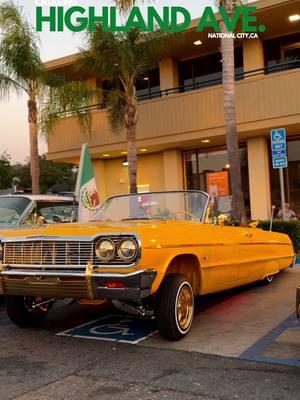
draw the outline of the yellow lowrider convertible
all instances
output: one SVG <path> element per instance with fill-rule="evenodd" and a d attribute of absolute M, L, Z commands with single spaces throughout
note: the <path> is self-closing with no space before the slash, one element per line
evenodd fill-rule
<path fill-rule="evenodd" d="M 188 334 L 193 318 L 195 296 L 216 292 L 257 281 L 271 282 L 275 274 L 293 265 L 295 258 L 293 247 L 288 235 L 263 231 L 259 229 L 216 225 L 206 222 L 210 197 L 205 192 L 191 191 L 182 191 L 119 196 L 108 199 L 90 222 L 1 232 L 0 292 L 5 295 L 7 312 L 11 320 L 22 327 L 35 325 L 41 322 L 57 298 L 74 298 L 79 302 L 95 304 L 103 299 L 112 299 L 115 305 L 132 311 L 141 316 L 155 315 L 158 328 L 162 336 L 170 340 L 177 340 Z"/>

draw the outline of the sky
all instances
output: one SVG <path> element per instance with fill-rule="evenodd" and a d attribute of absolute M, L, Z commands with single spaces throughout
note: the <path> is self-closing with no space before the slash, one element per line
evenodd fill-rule
<path fill-rule="evenodd" d="M 0 119 L 1 123 L 0 130 L 0 156 L 5 150 L 9 153 L 13 162 L 23 162 L 29 155 L 29 145 L 27 119 L 27 105 L 25 96 L 18 97 L 11 95 L 9 101 L 0 101 Z M 40 48 L 42 60 L 46 61 L 57 58 L 77 52 L 80 46 L 82 38 L 81 34 L 74 34 L 67 31 L 59 33 L 55 32 L 51 32 L 45 30 L 40 35 Z M 59 5 L 64 4 L 68 6 L 70 3 L 84 7 L 93 6 L 105 6 L 114 5 L 113 1 L 106 0 L 102 1 L 98 0 L 15 0 L 16 3 L 23 7 L 26 16 L 34 27 L 35 25 L 35 15 L 36 5 L 43 5 L 45 15 L 48 8 L 45 4 Z M 215 0 L 189 0 L 185 2 L 182 0 L 165 0 L 147 1 L 139 1 L 138 4 L 143 9 L 150 5 L 154 5 L 158 11 L 164 6 L 183 6 L 188 9 L 193 18 L 198 18 L 201 14 L 204 7 L 214 5 Z M 47 149 L 46 143 L 40 138 L 39 150 L 41 154 L 46 153 Z M 5 0 L 0 0 L 1 5 Z"/>

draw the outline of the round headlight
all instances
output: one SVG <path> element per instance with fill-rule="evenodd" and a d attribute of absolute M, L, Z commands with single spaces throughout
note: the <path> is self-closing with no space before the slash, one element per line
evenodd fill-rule
<path fill-rule="evenodd" d="M 120 258 L 124 261 L 129 261 L 133 260 L 136 256 L 138 252 L 138 246 L 136 242 L 134 240 L 130 239 L 125 239 L 118 243 L 118 249 L 117 251 Z"/>
<path fill-rule="evenodd" d="M 115 253 L 115 246 L 112 240 L 108 239 L 101 239 L 96 242 L 95 247 L 95 251 L 96 257 L 100 260 L 105 262 L 109 261 L 114 257 Z"/>

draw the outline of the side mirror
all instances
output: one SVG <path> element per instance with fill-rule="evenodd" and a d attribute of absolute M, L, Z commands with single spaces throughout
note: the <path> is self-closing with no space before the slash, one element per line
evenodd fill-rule
<path fill-rule="evenodd" d="M 252 228 L 256 228 L 258 225 L 260 221 L 259 220 L 255 220 L 257 221 L 254 221 L 248 224 L 248 227 Z"/>
<path fill-rule="evenodd" d="M 217 224 L 221 226 L 224 226 L 226 222 L 227 223 L 229 221 L 229 217 L 225 214 L 220 214 L 217 218 Z"/>

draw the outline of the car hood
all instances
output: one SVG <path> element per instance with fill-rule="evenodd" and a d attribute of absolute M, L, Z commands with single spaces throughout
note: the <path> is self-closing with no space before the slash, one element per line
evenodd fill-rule
<path fill-rule="evenodd" d="M 179 221 L 151 220 L 147 221 L 132 221 L 110 222 L 92 222 L 78 223 L 58 224 L 39 227 L 35 227 L 26 229 L 4 230 L 0 230 L 0 240 L 4 241 L 7 239 L 19 238 L 34 239 L 44 238 L 56 240 L 56 239 L 65 237 L 66 239 L 71 237 L 80 240 L 84 238 L 92 238 L 102 234 L 136 234 L 143 239 L 143 244 L 165 241 L 170 231 L 170 225 L 184 225 L 191 224 L 191 222 Z M 199 226 L 199 222 L 195 224 Z"/>

